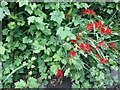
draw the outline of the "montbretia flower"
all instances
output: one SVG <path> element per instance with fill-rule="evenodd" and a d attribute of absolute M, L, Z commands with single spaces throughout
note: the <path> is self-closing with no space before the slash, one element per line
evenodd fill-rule
<path fill-rule="evenodd" d="M 85 44 L 81 43 L 79 45 L 80 49 L 85 50 L 83 51 L 88 53 L 90 50 L 90 44 L 88 43 Z"/>
<path fill-rule="evenodd" d="M 110 42 L 109 45 L 111 48 L 115 49 L 116 47 L 114 43 L 115 42 Z"/>
<path fill-rule="evenodd" d="M 63 73 L 61 69 L 58 68 L 58 70 L 56 76 L 56 77 L 61 78 L 63 77 Z"/>
<path fill-rule="evenodd" d="M 91 31 L 89 30 L 93 30 L 93 24 L 92 23 L 88 23 L 86 26 L 86 30 Z"/>
<path fill-rule="evenodd" d="M 98 29 L 104 27 L 104 23 L 103 25 L 102 21 L 94 21 L 94 25 L 95 29 Z"/>
<path fill-rule="evenodd" d="M 95 15 L 95 12 L 94 11 L 89 9 L 86 9 L 81 12 L 83 14 L 81 15 L 87 14 L 91 15 Z"/>
<path fill-rule="evenodd" d="M 100 58 L 102 57 L 98 54 L 95 56 L 100 60 L 102 64 L 104 64 L 108 62 L 109 61 L 103 58 Z"/>
<path fill-rule="evenodd" d="M 70 54 L 73 58 L 74 57 L 76 56 L 76 52 L 72 50 L 70 50 Z"/>

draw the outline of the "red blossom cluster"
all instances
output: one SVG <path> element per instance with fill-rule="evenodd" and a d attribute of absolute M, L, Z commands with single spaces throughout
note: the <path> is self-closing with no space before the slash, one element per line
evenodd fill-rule
<path fill-rule="evenodd" d="M 94 30 L 94 28 L 98 30 L 99 32 L 100 30 L 100 33 L 104 34 L 102 35 L 107 35 L 107 34 L 111 35 L 112 34 L 111 30 L 107 27 L 105 27 L 103 23 L 100 21 L 96 22 L 98 21 L 94 21 L 93 25 L 92 23 L 88 23 L 86 26 L 86 30 L 91 31 L 89 30 Z"/>
<path fill-rule="evenodd" d="M 95 15 L 95 12 L 89 9 L 86 9 L 81 12 L 83 16 L 85 14 Z"/>
<path fill-rule="evenodd" d="M 72 50 L 71 49 L 69 55 L 68 53 L 68 58 L 71 57 L 75 57 L 76 56 L 76 52 Z"/>
<path fill-rule="evenodd" d="M 104 64 L 108 62 L 106 59 L 102 58 L 101 57 L 98 53 L 96 56 L 99 60 L 100 60 L 102 64 Z"/>
<path fill-rule="evenodd" d="M 99 31 L 100 33 L 104 35 L 109 35 L 107 34 L 111 35 L 112 34 L 111 30 L 102 23 L 102 21 L 98 20 L 100 21 L 94 21 L 94 23 L 88 23 L 86 26 L 86 30 L 91 31 L 95 29 Z M 75 40 L 70 40 L 71 43 L 74 43 L 74 46 L 75 44 L 78 50 L 82 50 L 87 53 L 89 53 L 91 49 L 91 46 L 89 42 L 88 44 L 88 42 L 84 44 L 85 43 L 80 42 L 78 45 L 79 35 L 78 37 L 77 35 Z M 104 40 L 99 41 L 96 45 L 96 49 L 95 47 L 96 50 L 100 48 L 98 47 L 106 48 L 104 49 L 109 49 L 107 45 Z M 89 9 L 84 10 L 82 11 L 82 15 L 86 14 L 95 15 L 95 12 Z M 102 58 L 101 57 L 98 53 L 96 56 L 101 62 L 103 64 L 108 62 L 106 59 Z M 76 52 L 72 50 L 70 50 L 70 54 L 69 52 L 68 57 L 75 57 L 76 56 Z M 114 49 L 116 48 L 115 44 L 112 42 L 110 42 L 109 44 L 109 48 L 110 47 Z"/>
<path fill-rule="evenodd" d="M 63 77 L 63 73 L 61 69 L 58 68 L 58 70 L 56 76 L 58 78 L 62 78 Z"/>
<path fill-rule="evenodd" d="M 110 42 L 109 45 L 111 48 L 115 49 L 116 47 L 114 43 L 115 42 Z"/>
<path fill-rule="evenodd" d="M 109 49 L 106 44 L 104 40 L 99 41 L 96 45 L 96 49 L 99 49 L 99 45 L 100 46 L 103 48 Z"/>
<path fill-rule="evenodd" d="M 80 43 L 79 45 L 79 49 L 78 47 L 79 51 L 80 49 L 84 50 L 84 52 L 88 53 L 90 50 L 90 44 L 89 43 L 83 44 L 85 43 Z"/>

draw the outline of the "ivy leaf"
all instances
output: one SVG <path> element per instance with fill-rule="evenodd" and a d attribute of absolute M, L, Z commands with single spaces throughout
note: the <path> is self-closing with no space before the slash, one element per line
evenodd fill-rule
<path fill-rule="evenodd" d="M 1 22 L 4 16 L 4 14 L 2 8 L 0 6 L 0 20 Z"/>
<path fill-rule="evenodd" d="M 3 35 L 7 35 L 9 31 L 7 28 L 2 31 L 3 33 Z"/>
<path fill-rule="evenodd" d="M 37 88 L 39 86 L 37 82 L 37 79 L 33 78 L 34 77 L 29 77 L 27 81 L 27 86 L 30 88 Z"/>
<path fill-rule="evenodd" d="M 59 35 L 60 36 L 62 40 L 66 38 L 67 36 L 71 39 L 76 39 L 75 35 L 71 33 L 70 28 L 68 27 L 62 28 L 64 27 L 59 27 L 61 28 L 58 28 L 56 35 Z"/>
<path fill-rule="evenodd" d="M 43 61 L 48 62 L 52 61 L 52 58 L 50 57 L 48 57 Z"/>
<path fill-rule="evenodd" d="M 19 79 L 21 80 L 15 83 L 15 88 L 25 88 L 26 86 L 26 82 L 21 79 Z"/>
<path fill-rule="evenodd" d="M 8 7 L 4 7 L 3 10 L 4 11 L 6 15 L 10 15 L 10 11 L 9 11 Z"/>
<path fill-rule="evenodd" d="M 72 88 L 80 88 L 80 84 L 78 83 L 73 83 L 72 86 Z"/>
<path fill-rule="evenodd" d="M 51 17 L 51 20 L 55 21 L 60 25 L 62 21 L 65 17 L 64 12 L 63 11 L 59 12 L 61 11 L 52 11 L 54 12 L 50 13 Z"/>
<path fill-rule="evenodd" d="M 5 48 L 3 47 L 1 41 L 0 43 L 0 54 L 3 55 L 4 55 L 5 52 Z"/>
<path fill-rule="evenodd" d="M 20 44 L 20 47 L 19 45 L 18 49 L 23 50 L 25 50 L 26 46 L 27 48 L 26 44 Z"/>
<path fill-rule="evenodd" d="M 37 41 L 36 41 L 33 43 L 34 47 L 34 51 L 35 53 L 39 53 L 40 51 L 45 49 L 45 46 L 43 46 Z"/>
<path fill-rule="evenodd" d="M 28 5 L 28 0 L 17 0 L 18 3 L 19 1 L 19 7 L 21 7 L 25 5 Z"/>
<path fill-rule="evenodd" d="M 70 72 L 70 68 L 66 69 L 66 70 L 64 74 L 64 76 L 67 76 Z"/>
<path fill-rule="evenodd" d="M 25 12 L 26 11 L 31 15 L 33 12 L 33 10 L 31 9 L 32 8 L 27 5 L 25 8 Z"/>
<path fill-rule="evenodd" d="M 28 21 L 28 25 L 30 25 L 30 23 L 34 23 L 36 17 L 35 16 L 31 16 L 27 18 Z"/>
<path fill-rule="evenodd" d="M 26 35 L 23 39 L 23 43 L 27 43 L 31 42 L 31 41 Z"/>
<path fill-rule="evenodd" d="M 51 72 L 52 71 L 55 75 L 58 69 L 58 65 L 52 65 L 50 68 Z"/>

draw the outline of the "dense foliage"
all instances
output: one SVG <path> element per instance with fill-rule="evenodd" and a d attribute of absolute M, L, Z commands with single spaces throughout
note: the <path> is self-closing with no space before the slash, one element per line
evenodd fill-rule
<path fill-rule="evenodd" d="M 3 68 L 3 73 L 2 82 L 4 88 L 36 88 L 40 87 L 41 88 L 45 87 L 48 83 L 48 79 L 52 76 L 56 76 L 61 83 L 63 77 L 70 77 L 72 80 L 72 88 L 88 88 L 92 87 L 94 88 L 105 87 L 108 85 L 118 84 L 118 77 L 111 77 L 111 69 L 116 70 L 117 72 L 119 63 L 117 59 L 120 55 L 120 47 L 119 49 L 120 41 L 120 24 L 119 26 L 120 20 L 119 16 L 120 10 L 120 3 L 77 3 L 79 2 L 73 3 L 68 2 L 60 3 L 34 3 L 22 2 L 17 3 L 13 2 L 9 3 L 2 1 L 0 10 L 3 14 L 0 14 L 0 19 L 4 18 L 2 23 L 3 25 L 3 29 L 2 31 L 3 37 L 0 48 L 1 60 L 3 65 L 2 70 Z"/>

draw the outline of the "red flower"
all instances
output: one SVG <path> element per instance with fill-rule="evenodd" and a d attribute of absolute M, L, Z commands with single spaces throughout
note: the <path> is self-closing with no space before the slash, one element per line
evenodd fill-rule
<path fill-rule="evenodd" d="M 86 30 L 93 30 L 93 25 L 94 24 L 90 23 L 86 25 Z"/>
<path fill-rule="evenodd" d="M 90 50 L 90 44 L 89 43 L 83 44 L 84 43 L 80 43 L 79 47 L 80 45 L 80 49 L 84 50 L 84 52 L 89 52 Z"/>
<path fill-rule="evenodd" d="M 103 64 L 108 62 L 106 59 L 102 58 L 100 58 L 101 63 Z"/>
<path fill-rule="evenodd" d="M 101 28 L 101 33 L 104 35 L 111 34 L 111 30 L 107 27 L 107 28 L 102 27 L 104 28 Z"/>
<path fill-rule="evenodd" d="M 99 22 L 95 21 L 94 22 L 95 29 L 98 29 L 105 26 L 103 24 L 102 21 L 97 21 Z"/>
<path fill-rule="evenodd" d="M 84 49 L 84 44 L 82 43 L 79 44 L 80 48 L 80 49 Z"/>
<path fill-rule="evenodd" d="M 115 49 L 116 47 L 114 43 L 115 42 L 110 42 L 109 45 L 111 48 Z"/>
<path fill-rule="evenodd" d="M 58 68 L 58 73 L 57 71 L 56 77 L 61 78 L 63 77 L 63 73 L 61 69 Z"/>
<path fill-rule="evenodd" d="M 70 50 L 70 54 L 72 57 L 76 56 L 76 52 L 72 50 Z"/>
<path fill-rule="evenodd" d="M 106 29 L 106 33 L 111 35 L 112 34 L 111 30 L 107 27 Z"/>
<path fill-rule="evenodd" d="M 98 45 L 102 45 L 104 42 L 104 40 L 102 40 L 98 42 Z"/>
<path fill-rule="evenodd" d="M 101 62 L 103 64 L 109 62 L 105 59 L 103 57 L 102 59 L 98 53 L 96 56 Z"/>
<path fill-rule="evenodd" d="M 81 12 L 83 16 L 85 14 L 95 15 L 95 12 L 89 9 L 85 9 L 87 10 L 84 10 Z"/>
<path fill-rule="evenodd" d="M 88 43 L 86 43 L 84 51 L 87 52 L 91 51 L 90 50 L 90 44 Z"/>
<path fill-rule="evenodd" d="M 99 49 L 98 43 L 96 46 L 96 49 Z"/>
<path fill-rule="evenodd" d="M 79 36 L 76 36 L 76 40 L 70 40 L 71 43 L 77 43 L 77 42 L 79 38 Z"/>

